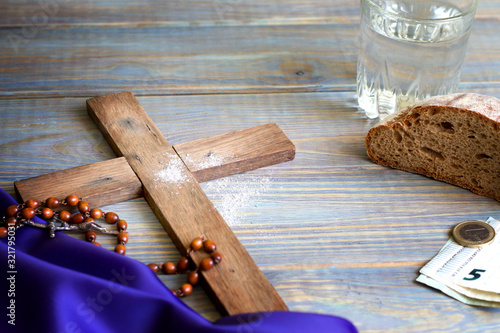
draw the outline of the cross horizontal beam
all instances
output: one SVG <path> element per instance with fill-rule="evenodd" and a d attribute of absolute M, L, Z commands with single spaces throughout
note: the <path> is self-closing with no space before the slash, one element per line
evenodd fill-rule
<path fill-rule="evenodd" d="M 275 123 L 271 123 L 179 144 L 172 146 L 178 155 L 198 182 L 202 182 L 293 160 L 295 155 L 295 146 Z M 62 170 L 27 179 L 16 181 L 14 185 L 18 199 L 24 201 L 33 198 L 43 199 L 50 196 L 63 197 L 68 196 L 68 190 L 84 199 L 92 206 L 100 207 L 133 199 L 143 196 L 142 184 L 124 157 L 118 157 L 112 159 Z"/>

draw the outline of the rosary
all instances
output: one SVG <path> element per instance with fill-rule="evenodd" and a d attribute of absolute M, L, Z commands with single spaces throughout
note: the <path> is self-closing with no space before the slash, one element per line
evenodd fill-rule
<path fill-rule="evenodd" d="M 98 208 L 90 208 L 89 204 L 75 195 L 70 195 L 61 200 L 51 196 L 44 201 L 32 199 L 25 201 L 24 203 L 7 207 L 0 225 L 0 238 L 6 237 L 8 232 L 25 226 L 29 226 L 48 230 L 50 238 L 55 238 L 55 231 L 76 231 L 85 233 L 85 240 L 98 246 L 102 246 L 96 241 L 97 233 L 115 235 L 118 242 L 113 251 L 124 256 L 126 252 L 125 244 L 130 240 L 127 231 L 127 222 L 123 220 L 114 212 L 105 212 Z M 147 266 L 155 273 L 162 271 L 166 274 L 172 274 L 187 273 L 187 282 L 178 289 L 171 289 L 172 293 L 179 297 L 189 296 L 199 280 L 199 271 L 207 271 L 221 262 L 222 256 L 218 251 L 215 243 L 200 235 L 192 240 L 186 256 L 182 256 L 177 263 L 167 262 L 160 264 L 152 263 Z M 203 249 L 210 256 L 203 259 L 198 268 L 189 258 L 191 253 Z M 116 230 L 109 230 L 95 221 L 103 218 L 108 224 L 116 225 Z M 38 223 L 31 220 L 37 216 L 47 221 L 47 224 Z M 76 211 L 72 215 L 71 211 Z"/>

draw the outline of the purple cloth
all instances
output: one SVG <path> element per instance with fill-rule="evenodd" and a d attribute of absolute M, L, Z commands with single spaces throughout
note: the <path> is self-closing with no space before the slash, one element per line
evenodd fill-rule
<path fill-rule="evenodd" d="M 50 239 L 46 230 L 28 227 L 17 230 L 9 245 L 9 237 L 0 240 L 1 256 L 0 263 L 3 284 L 0 292 L 2 296 L 0 332 L 73 332 L 118 332 L 122 333 L 133 332 L 141 333 L 150 332 L 273 332 L 357 332 L 353 324 L 342 318 L 327 315 L 291 312 L 269 312 L 245 314 L 224 317 L 212 323 L 195 312 L 174 296 L 147 266 L 137 261 L 58 232 L 55 238 Z M 18 203 L 0 188 L 0 215 L 10 205 Z M 37 222 L 44 222 L 37 218 Z"/>

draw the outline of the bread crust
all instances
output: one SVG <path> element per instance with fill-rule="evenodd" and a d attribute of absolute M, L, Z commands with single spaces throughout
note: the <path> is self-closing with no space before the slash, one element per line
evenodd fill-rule
<path fill-rule="evenodd" d="M 459 93 L 450 95 L 433 97 L 399 111 L 383 119 L 369 131 L 365 139 L 367 152 L 371 160 L 378 164 L 419 174 L 466 188 L 475 193 L 493 198 L 500 201 L 500 100 L 494 97 L 471 93 Z"/>

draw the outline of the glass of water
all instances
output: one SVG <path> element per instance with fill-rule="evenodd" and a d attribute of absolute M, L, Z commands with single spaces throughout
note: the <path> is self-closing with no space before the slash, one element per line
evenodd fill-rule
<path fill-rule="evenodd" d="M 474 18 L 478 0 L 361 0 L 360 46 L 357 67 L 357 93 L 359 105 L 370 119 L 390 114 L 401 108 L 431 96 L 450 94 L 457 90 L 461 70 L 465 55 L 469 35 Z"/>

